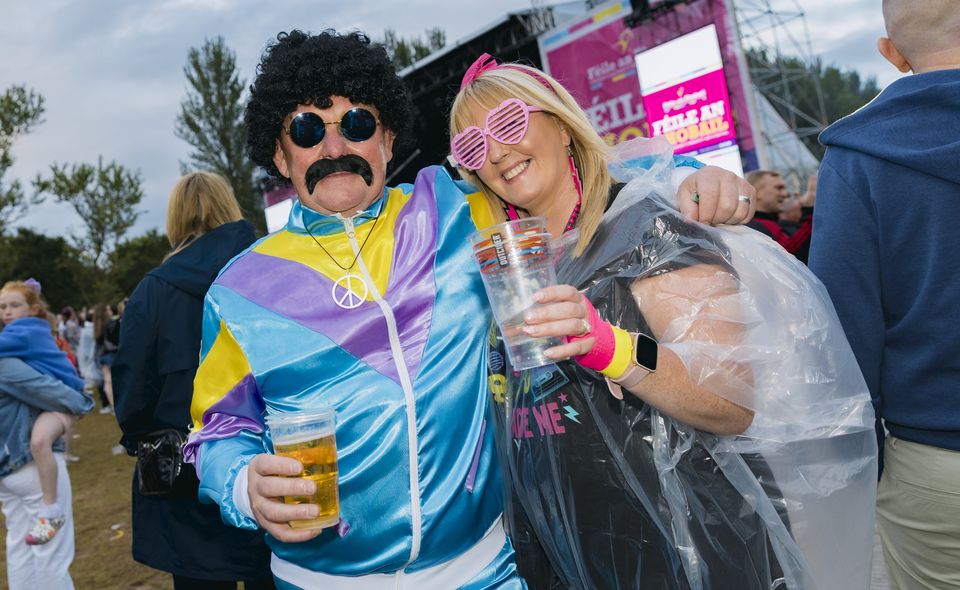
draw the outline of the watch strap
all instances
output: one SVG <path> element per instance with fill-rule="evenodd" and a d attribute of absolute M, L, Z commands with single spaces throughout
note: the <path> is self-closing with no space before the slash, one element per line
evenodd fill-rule
<path fill-rule="evenodd" d="M 628 367 L 615 378 L 607 377 L 606 381 L 611 394 L 618 399 L 623 399 L 622 388 L 630 390 L 638 386 L 643 379 L 653 372 L 649 369 L 641 365 L 636 362 L 637 346 L 637 339 L 641 335 L 633 332 L 630 336 L 630 353 Z"/>

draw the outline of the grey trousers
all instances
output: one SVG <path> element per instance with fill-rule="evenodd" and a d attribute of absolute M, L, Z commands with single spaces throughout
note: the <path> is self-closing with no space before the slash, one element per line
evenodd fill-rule
<path fill-rule="evenodd" d="M 960 452 L 940 448 L 889 437 L 885 445 L 885 467 L 878 490 L 877 505 L 877 522 L 892 587 L 899 590 L 927 589 L 936 590 L 960 589 Z"/>

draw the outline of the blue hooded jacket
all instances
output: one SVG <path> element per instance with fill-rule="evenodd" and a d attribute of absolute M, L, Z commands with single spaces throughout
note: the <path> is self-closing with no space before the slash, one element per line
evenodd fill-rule
<path fill-rule="evenodd" d="M 82 391 L 84 383 L 64 352 L 59 349 L 54 340 L 49 323 L 44 319 L 33 317 L 26 317 L 12 321 L 0 334 L 0 357 L 17 357 L 41 373 L 55 377 L 68 386 L 77 391 Z"/>
<path fill-rule="evenodd" d="M 827 149 L 820 171 L 809 266 L 827 286 L 873 398 L 878 418 L 882 417 L 890 434 L 905 440 L 960 451 L 960 268 L 955 257 L 960 250 L 960 68 L 905 76 L 891 84 L 871 103 L 825 130 L 819 139 Z"/>

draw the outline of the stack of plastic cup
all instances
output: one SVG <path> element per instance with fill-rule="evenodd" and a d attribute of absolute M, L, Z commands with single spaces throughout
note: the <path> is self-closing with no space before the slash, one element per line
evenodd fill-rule
<path fill-rule="evenodd" d="M 544 350 L 564 343 L 560 337 L 534 338 L 523 333 L 525 313 L 536 305 L 532 296 L 542 288 L 556 284 L 556 274 L 550 246 L 551 235 L 546 232 L 546 220 L 540 216 L 506 222 L 481 230 L 470 237 L 473 250 L 496 321 L 500 328 L 513 369 L 522 370 L 554 363 L 544 355 Z"/>

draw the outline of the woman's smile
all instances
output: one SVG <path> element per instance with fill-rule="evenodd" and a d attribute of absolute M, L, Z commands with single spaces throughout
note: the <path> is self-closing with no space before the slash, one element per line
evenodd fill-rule
<path fill-rule="evenodd" d="M 501 175 L 504 180 L 509 182 L 525 171 L 529 166 L 531 160 L 524 160 L 511 168 L 505 172 Z"/>

